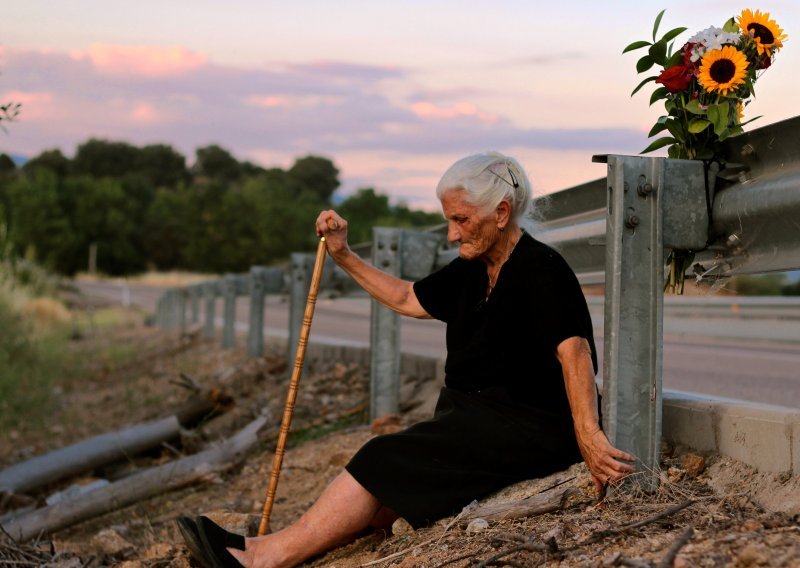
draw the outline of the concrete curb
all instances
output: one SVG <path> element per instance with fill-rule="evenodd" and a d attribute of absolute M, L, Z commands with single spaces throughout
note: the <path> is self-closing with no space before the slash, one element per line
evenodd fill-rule
<path fill-rule="evenodd" d="M 700 452 L 717 454 L 730 457 L 764 472 L 787 473 L 800 477 L 800 409 L 760 404 L 733 399 L 715 398 L 679 391 L 663 391 L 662 436 L 674 444 L 686 446 Z M 309 343 L 308 356 L 369 365 L 369 348 L 327 343 Z M 444 368 L 443 359 L 402 353 L 400 373 L 443 382 Z"/>
<path fill-rule="evenodd" d="M 734 399 L 715 398 L 677 391 L 665 391 L 662 422 L 663 436 L 674 443 L 685 445 L 701 452 L 709 452 L 733 458 L 763 472 L 800 474 L 800 409 L 753 403 Z"/>

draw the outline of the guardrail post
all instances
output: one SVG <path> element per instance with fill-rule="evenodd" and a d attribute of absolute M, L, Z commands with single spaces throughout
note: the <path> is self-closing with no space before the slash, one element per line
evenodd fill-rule
<path fill-rule="evenodd" d="M 201 284 L 193 284 L 188 289 L 190 298 L 191 306 L 191 322 L 196 325 L 199 321 L 199 299 L 201 292 Z"/>
<path fill-rule="evenodd" d="M 263 276 L 266 271 L 266 267 L 254 266 L 250 270 L 250 306 L 248 336 L 248 355 L 252 357 L 258 357 L 263 354 L 264 346 L 263 334 L 264 320 L 265 284 Z"/>
<path fill-rule="evenodd" d="M 217 281 L 203 283 L 203 294 L 205 298 L 205 310 L 204 327 L 203 336 L 209 338 L 213 338 L 215 334 L 215 315 L 217 288 Z"/>
<path fill-rule="evenodd" d="M 287 354 L 290 369 L 295 357 L 307 299 L 315 258 L 314 254 L 304 253 L 292 253 L 290 259 L 289 288 L 289 332 Z"/>
<path fill-rule="evenodd" d="M 400 328 L 398 314 L 380 304 L 375 300 L 371 300 L 371 323 L 370 344 L 371 362 L 370 413 L 372 419 L 399 411 L 399 405 Z M 373 233 L 372 264 L 381 270 L 397 277 L 401 276 L 401 229 L 374 227 Z"/>
<path fill-rule="evenodd" d="M 280 268 L 270 268 L 258 266 L 253 266 L 250 272 L 250 314 L 248 336 L 248 354 L 253 357 L 260 357 L 264 351 L 264 310 L 266 295 L 279 293 L 284 289 L 283 272 Z"/>
<path fill-rule="evenodd" d="M 187 322 L 186 303 L 188 293 L 186 288 L 179 288 L 176 292 L 176 296 L 178 312 L 178 322 L 180 331 L 183 335 L 186 331 Z"/>
<path fill-rule="evenodd" d="M 237 284 L 237 275 L 229 274 L 223 278 L 223 295 L 224 299 L 223 318 L 223 348 L 231 348 L 235 346 L 235 328 Z"/>
<path fill-rule="evenodd" d="M 704 247 L 708 225 L 702 162 L 625 156 L 608 156 L 608 196 L 606 234 L 605 345 L 603 394 L 604 412 L 604 428 L 612 444 L 637 456 L 639 469 L 644 470 L 643 485 L 653 490 L 658 484 L 659 455 L 662 420 L 663 320 L 664 247 L 692 249 Z"/>

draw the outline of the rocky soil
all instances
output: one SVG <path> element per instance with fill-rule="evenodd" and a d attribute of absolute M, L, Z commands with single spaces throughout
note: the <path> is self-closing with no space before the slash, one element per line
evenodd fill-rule
<path fill-rule="evenodd" d="M 224 350 L 195 332 L 182 336 L 143 326 L 139 315 L 131 314 L 123 324 L 74 342 L 75 353 L 89 362 L 85 376 L 55 386 L 56 407 L 42 427 L 23 423 L 0 438 L 0 468 L 100 433 L 171 414 L 191 393 L 177 384 L 182 372 L 203 387 L 221 389 L 235 400 L 229 412 L 202 424 L 156 451 L 28 495 L 4 495 L 0 501 L 0 516 L 21 507 L 42 506 L 48 494 L 74 484 L 86 484 L 98 478 L 117 478 L 198 450 L 213 441 L 226 438 L 265 410 L 272 417 L 258 447 L 238 466 L 203 483 L 155 497 L 29 543 L 17 543 L 0 534 L 0 566 L 58 566 L 195 567 L 182 543 L 174 521 L 181 514 L 206 514 L 239 532 L 254 531 L 268 482 L 277 428 L 286 395 L 288 371 L 282 348 L 273 347 L 265 357 L 249 361 L 242 349 Z M 661 487 L 654 493 L 643 492 L 635 482 L 611 490 L 601 502 L 582 464 L 546 479 L 527 482 L 508 489 L 489 499 L 498 502 L 521 499 L 558 485 L 575 488 L 563 509 L 545 515 L 504 521 L 462 523 L 453 517 L 416 531 L 399 521 L 390 533 L 377 531 L 306 564 L 313 567 L 571 566 L 800 566 L 800 487 L 796 478 L 758 473 L 731 460 L 696 455 L 665 446 Z M 405 415 L 367 425 L 368 375 L 360 365 L 310 359 L 306 363 L 272 519 L 272 529 L 279 529 L 298 517 L 338 473 L 349 458 L 369 437 L 401 427 L 429 412 L 435 387 L 416 377 L 404 377 L 405 392 L 414 392 L 416 400 L 404 400 Z"/>

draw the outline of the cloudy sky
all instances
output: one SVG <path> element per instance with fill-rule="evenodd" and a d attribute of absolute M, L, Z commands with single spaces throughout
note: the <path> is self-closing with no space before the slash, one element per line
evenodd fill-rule
<path fill-rule="evenodd" d="M 796 101 L 800 85 L 800 4 L 794 0 L 740 6 L 728 1 L 625 1 L 563 0 L 559 2 L 451 0 L 360 1 L 188 0 L 72 0 L 68 2 L 26 0 L 5 4 L 0 25 L 0 100 L 24 103 L 19 121 L 0 134 L 0 152 L 31 156 L 54 146 L 71 156 L 77 144 L 91 137 L 125 140 L 138 144 L 162 142 L 174 145 L 192 161 L 195 148 L 217 142 L 240 158 L 287 168 L 296 157 L 311 153 L 330 157 L 341 168 L 344 194 L 367 185 L 417 206 L 436 207 L 432 189 L 442 171 L 459 156 L 490 148 L 516 155 L 526 167 L 538 192 L 551 192 L 605 175 L 604 167 L 590 162 L 592 153 L 636 153 L 647 145 L 646 134 L 660 110 L 648 107 L 650 87 L 632 99 L 628 95 L 639 80 L 634 67 L 639 53 L 620 55 L 625 44 L 650 36 L 655 15 L 666 7 L 662 30 L 687 25 L 679 42 L 710 25 L 719 25 L 742 8 L 768 10 L 790 37 L 784 49 L 757 85 L 758 97 L 747 113 L 765 115 L 754 127 L 800 115 Z"/>

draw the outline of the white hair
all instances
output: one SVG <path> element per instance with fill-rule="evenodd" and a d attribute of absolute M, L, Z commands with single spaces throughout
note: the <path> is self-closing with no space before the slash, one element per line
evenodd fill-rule
<path fill-rule="evenodd" d="M 441 178 L 436 189 L 436 195 L 441 200 L 445 193 L 457 190 L 465 191 L 469 203 L 479 208 L 484 215 L 490 213 L 504 200 L 509 201 L 512 219 L 521 227 L 528 228 L 532 220 L 532 191 L 527 175 L 517 160 L 494 151 L 487 151 L 462 158 L 451 165 Z"/>

